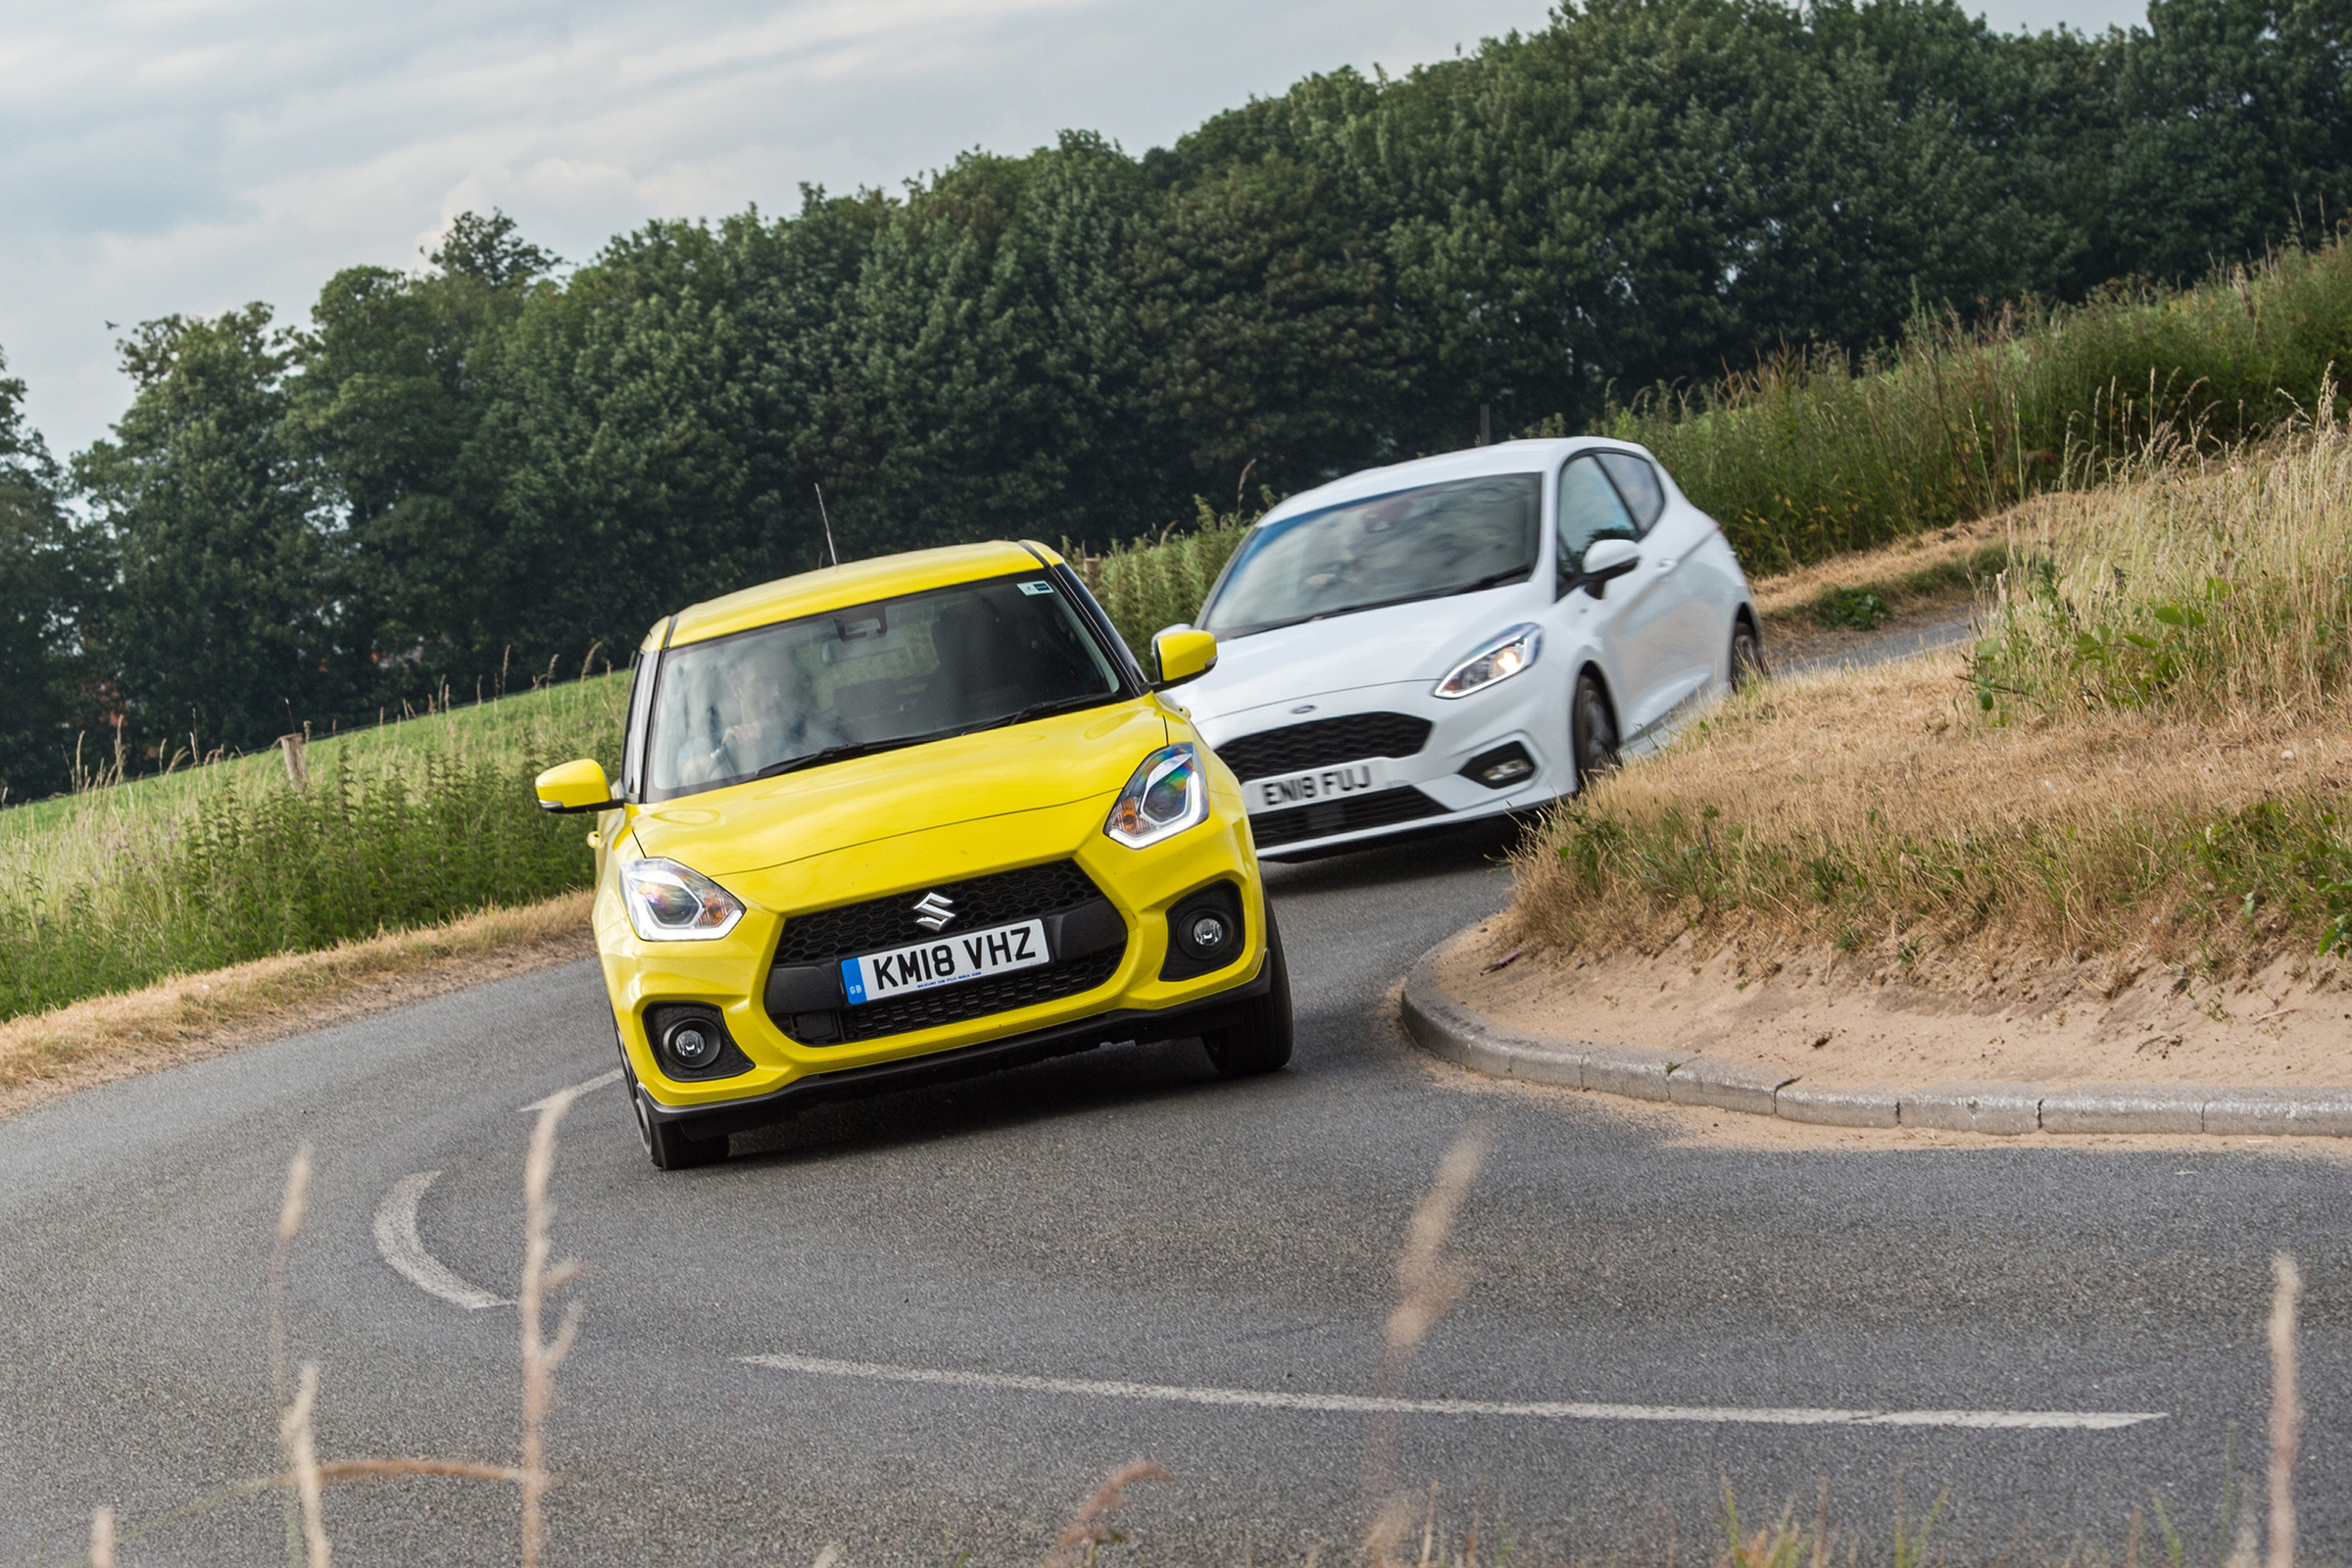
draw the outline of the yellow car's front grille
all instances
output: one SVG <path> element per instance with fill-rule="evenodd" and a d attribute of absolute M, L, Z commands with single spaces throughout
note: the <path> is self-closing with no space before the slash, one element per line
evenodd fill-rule
<path fill-rule="evenodd" d="M 983 978 L 846 1009 L 842 1015 L 843 1043 L 870 1040 L 968 1020 L 1082 994 L 1111 979 L 1126 953 L 1124 945 L 1066 962 Z"/>
<path fill-rule="evenodd" d="M 838 964 L 841 959 L 883 952 L 966 931 L 996 927 L 1095 906 L 1109 909 L 1098 886 L 1074 860 L 1063 860 L 914 890 L 786 919 L 773 963 L 778 969 Z M 1107 982 L 1117 971 L 1125 953 L 1124 943 L 1053 963 L 852 1006 L 770 1014 L 785 1034 L 809 1045 L 848 1045 L 974 1019 L 1082 994 Z M 925 925 L 945 912 L 945 925 Z"/>
<path fill-rule="evenodd" d="M 934 939 L 942 928 L 922 924 L 923 912 L 915 906 L 933 893 L 950 902 L 953 929 L 969 930 L 1012 923 L 1078 906 L 1102 897 L 1102 891 L 1074 860 L 1064 860 L 898 893 L 891 896 L 786 917 L 774 961 L 778 965 L 828 962 Z"/>

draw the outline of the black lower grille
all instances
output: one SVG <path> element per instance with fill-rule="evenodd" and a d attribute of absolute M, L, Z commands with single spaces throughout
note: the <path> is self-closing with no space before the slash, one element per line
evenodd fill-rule
<path fill-rule="evenodd" d="M 1251 834 L 1258 849 L 1267 850 L 1287 844 L 1445 814 L 1446 807 L 1412 786 L 1397 787 L 1251 816 Z"/>
<path fill-rule="evenodd" d="M 774 960 L 778 964 L 820 962 L 880 952 L 937 939 L 937 930 L 918 925 L 917 902 L 928 893 L 937 893 L 953 904 L 953 929 L 962 931 L 1000 926 L 1070 908 L 1102 897 L 1101 891 L 1074 861 L 1066 860 L 906 891 L 891 896 L 787 917 Z"/>
<path fill-rule="evenodd" d="M 787 917 L 774 961 L 778 968 L 820 965 L 940 939 L 940 935 L 917 924 L 917 902 L 934 892 L 954 906 L 949 936 L 1060 914 L 1102 901 L 1101 890 L 1075 861 L 1065 860 L 896 893 L 888 897 Z M 1117 947 L 1058 962 L 849 1007 L 813 1012 L 790 1010 L 819 1004 L 788 997 L 770 1004 L 782 1009 L 774 1019 L 787 1035 L 812 1045 L 846 1044 L 937 1027 L 1081 994 L 1106 982 L 1117 970 L 1126 951 L 1123 938 Z"/>
<path fill-rule="evenodd" d="M 1427 718 L 1393 712 L 1368 712 L 1306 722 L 1237 737 L 1212 749 L 1243 782 L 1335 763 L 1376 758 L 1405 758 L 1420 752 L 1434 727 Z"/>
<path fill-rule="evenodd" d="M 874 1039 L 951 1024 L 1079 995 L 1108 981 L 1119 967 L 1126 948 L 1120 946 L 1070 962 L 1011 972 L 844 1009 L 841 1014 L 842 1043 Z"/>

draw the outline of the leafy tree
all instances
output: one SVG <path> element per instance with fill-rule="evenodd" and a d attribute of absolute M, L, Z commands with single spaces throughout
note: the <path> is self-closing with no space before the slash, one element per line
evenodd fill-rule
<path fill-rule="evenodd" d="M 1064 134 L 1058 146 L 1016 160 L 970 154 L 903 202 L 883 209 L 837 332 L 833 381 L 818 405 L 821 461 L 861 552 L 994 536 L 1108 539 L 1135 515 L 1159 514 L 1180 501 L 1132 424 L 1144 352 L 1137 340 L 1129 257 L 1149 187 L 1132 161 L 1094 136 Z"/>
<path fill-rule="evenodd" d="M 994 535 L 1109 543 L 1184 517 L 1242 479 L 1293 491 L 1344 470 L 1467 443 L 1484 403 L 1501 433 L 1549 420 L 1580 428 L 1642 388 L 1701 382 L 1786 348 L 1870 350 L 1930 313 L 1975 316 L 2020 294 L 2079 299 L 2124 276 L 2180 279 L 2333 222 L 2352 199 L 2352 0 L 2152 0 L 2146 28 L 2001 35 L 1951 0 L 1574 0 L 1544 25 L 1394 78 L 1338 70 L 1222 114 L 1140 159 L 1081 131 L 1016 158 L 973 152 L 897 194 L 806 191 L 796 215 L 647 223 L 566 275 L 502 213 L 461 215 L 420 272 L 352 268 L 329 280 L 300 335 L 273 333 L 266 309 L 147 323 L 124 350 L 139 390 L 114 436 L 74 461 L 97 535 L 58 506 L 56 474 L 0 391 L 0 783 L 53 787 L 61 739 L 105 705 L 160 761 L 187 730 L 251 746 L 302 718 L 332 723 L 446 681 L 463 691 L 604 652 L 615 662 L 663 612 L 824 560 L 814 485 L 822 483 L 844 559 Z"/>
<path fill-rule="evenodd" d="M 1137 247 L 1139 318 L 1152 353 L 1141 378 L 1154 433 L 1182 452 L 1184 483 L 1223 496 L 1250 474 L 1255 482 L 1288 492 L 1396 455 L 1399 444 L 1397 411 L 1414 393 L 1418 366 L 1412 322 L 1392 308 L 1396 282 L 1377 230 L 1332 191 L 1338 177 L 1325 168 L 1272 151 L 1253 161 L 1231 164 L 1175 191 Z"/>
<path fill-rule="evenodd" d="M 2300 227 L 2317 231 L 2345 215 L 2352 200 L 2352 9 L 2340 0 L 2150 0 L 2148 28 L 2114 38 L 2116 115 L 2120 123 L 2100 211 L 2090 219 L 2093 254 L 2105 274 L 2143 273 L 2182 281 L 2275 244 Z"/>
<path fill-rule="evenodd" d="M 20 378 L 0 376 L 0 801 L 21 801 L 68 788 L 78 736 L 102 717 L 90 689 L 81 621 L 97 583 L 89 539 L 61 505 L 61 475 L 39 435 L 24 423 L 21 405 L 26 388 Z M 91 760 L 95 763 L 113 744 L 111 730 Z"/>
<path fill-rule="evenodd" d="M 658 616 L 690 602 L 819 564 L 822 538 L 811 483 L 831 475 L 804 461 L 803 444 L 815 445 L 811 410 L 831 369 L 833 335 L 878 213 L 879 202 L 807 192 L 798 220 L 772 223 L 751 211 L 718 224 L 657 222 L 613 242 L 562 288 L 533 294 L 505 342 L 493 416 L 482 439 L 496 450 L 502 483 L 493 529 L 469 567 L 468 617 L 477 654 L 512 645 L 515 662 L 535 670 L 551 659 L 581 660 L 595 643 L 617 664 Z"/>
<path fill-rule="evenodd" d="M 376 268 L 351 268 L 329 280 L 313 309 L 312 327 L 295 339 L 299 371 L 289 382 L 288 441 L 314 463 L 324 501 L 341 514 L 347 618 L 365 643 L 369 668 L 358 674 L 376 706 L 401 701 L 450 682 L 468 687 L 499 660 L 502 638 L 483 622 L 477 569 L 497 549 L 496 502 L 505 474 L 476 441 L 490 405 L 491 373 L 504 337 L 518 318 L 531 285 L 560 261 L 519 237 L 511 218 L 460 214 L 421 276 Z"/>
<path fill-rule="evenodd" d="M 74 479 L 92 503 L 114 560 L 114 586 L 100 629 L 103 656 L 121 694 L 128 735 L 138 752 L 159 762 L 183 744 L 199 754 L 220 743 L 251 749 L 303 722 L 352 712 L 364 686 L 365 645 L 345 619 L 342 562 L 319 522 L 315 475 L 286 439 L 287 374 L 296 351 L 258 303 L 208 320 L 172 317 L 144 322 L 122 346 L 123 364 L 137 391 L 113 435 L 76 457 Z"/>

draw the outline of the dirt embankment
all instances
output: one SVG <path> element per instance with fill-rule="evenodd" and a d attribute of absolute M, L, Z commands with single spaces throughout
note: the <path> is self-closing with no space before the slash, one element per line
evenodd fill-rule
<path fill-rule="evenodd" d="M 1552 1037 L 1696 1053 L 1773 1067 L 1824 1084 L 1907 1086 L 1955 1081 L 2191 1084 L 2295 1087 L 2352 1085 L 2352 991 L 2344 965 L 2330 959 L 2281 958 L 2251 978 L 2207 983 L 2177 966 L 2131 959 L 1927 958 L 1905 969 L 1842 954 L 1827 943 L 1752 968 L 1734 952 L 1702 954 L 1688 937 L 1654 956 L 1630 951 L 1596 956 L 1520 947 L 1497 919 L 1473 931 L 1441 961 L 1445 987 L 1467 1006 L 1517 1029 Z"/>

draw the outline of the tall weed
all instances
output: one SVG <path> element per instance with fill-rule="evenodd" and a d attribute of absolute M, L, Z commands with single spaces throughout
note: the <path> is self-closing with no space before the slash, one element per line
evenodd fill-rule
<path fill-rule="evenodd" d="M 529 781 L 545 765 L 584 755 L 617 760 L 622 684 L 601 680 L 555 703 L 513 698 L 521 712 L 441 711 L 334 747 L 313 747 L 308 787 L 294 788 L 273 757 L 204 769 L 164 780 L 88 792 L 0 837 L 0 1019 L 270 955 L 319 949 L 383 930 L 431 924 L 489 905 L 533 902 L 585 885 L 591 868 L 578 819 L 552 817 L 536 808 Z"/>
<path fill-rule="evenodd" d="M 2341 403 L 2334 390 L 2352 357 L 2352 254 L 2340 238 L 2229 270 L 2189 291 L 2122 284 L 2078 307 L 2013 306 L 1978 326 L 1923 316 L 1890 351 L 1854 360 L 1833 350 L 1784 349 L 1707 388 L 1650 388 L 1605 419 L 1603 432 L 1649 446 L 1698 506 L 1718 517 L 1751 572 L 1773 572 L 1998 511 L 2039 493 L 2108 482 L 2175 450 L 2215 454 L 2298 420 L 2328 417 Z"/>
<path fill-rule="evenodd" d="M 2352 530 L 2343 519 L 2352 495 L 2352 438 L 2332 419 L 2316 431 L 2268 449 L 2171 465 L 2132 484 L 2127 507 L 2069 497 L 2041 509 L 2043 530 L 1997 579 L 1971 669 L 1980 707 L 1998 721 L 2022 712 L 2148 710 L 2210 723 L 2251 713 L 2288 719 L 2316 714 L 2352 686 Z M 2078 514 L 2098 513 L 2099 526 L 2069 527 Z"/>
<path fill-rule="evenodd" d="M 1196 497 L 1197 518 L 1193 530 L 1178 534 L 1172 525 L 1157 538 L 1139 538 L 1100 556 L 1084 555 L 1065 543 L 1064 553 L 1104 608 L 1131 648 L 1145 651 L 1154 633 L 1170 625 L 1194 621 L 1220 572 L 1246 537 L 1250 526 L 1271 507 L 1275 498 L 1267 494 L 1254 512 L 1245 511 L 1238 498 L 1235 510 L 1218 514 L 1206 501 Z"/>

